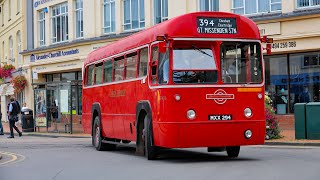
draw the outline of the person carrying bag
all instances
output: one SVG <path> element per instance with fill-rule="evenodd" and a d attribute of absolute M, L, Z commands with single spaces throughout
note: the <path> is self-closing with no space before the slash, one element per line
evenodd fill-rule
<path fill-rule="evenodd" d="M 15 123 L 19 121 L 19 120 L 18 116 L 21 110 L 21 108 L 19 102 L 15 100 L 15 99 L 12 95 L 10 98 L 11 103 L 9 105 L 9 116 L 10 132 L 10 136 L 7 138 L 14 138 L 14 136 L 13 129 L 15 129 L 18 133 L 20 138 L 22 136 L 22 132 L 16 127 Z"/>

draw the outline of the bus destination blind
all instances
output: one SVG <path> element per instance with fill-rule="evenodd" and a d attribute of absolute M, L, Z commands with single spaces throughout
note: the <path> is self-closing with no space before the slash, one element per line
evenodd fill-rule
<path fill-rule="evenodd" d="M 237 34 L 236 19 L 234 18 L 217 18 L 201 17 L 197 17 L 197 30 L 199 34 Z"/>

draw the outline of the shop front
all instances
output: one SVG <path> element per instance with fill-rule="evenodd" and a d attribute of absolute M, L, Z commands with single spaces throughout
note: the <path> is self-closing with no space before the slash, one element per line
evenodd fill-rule
<path fill-rule="evenodd" d="M 273 49 L 274 55 L 264 57 L 266 68 L 266 91 L 272 100 L 278 121 L 279 121 L 281 129 L 286 130 L 292 130 L 295 128 L 294 107 L 296 103 L 301 103 L 318 102 L 320 95 L 320 54 L 319 47 L 320 37 L 314 37 L 312 38 L 304 38 L 287 40 L 275 42 L 273 45 Z"/>
<path fill-rule="evenodd" d="M 82 80 L 69 80 L 67 81 L 61 81 L 41 83 L 33 83 L 34 91 L 34 95 L 35 123 L 36 131 L 41 132 L 73 133 L 81 133 L 82 131 L 81 120 L 82 110 Z"/>

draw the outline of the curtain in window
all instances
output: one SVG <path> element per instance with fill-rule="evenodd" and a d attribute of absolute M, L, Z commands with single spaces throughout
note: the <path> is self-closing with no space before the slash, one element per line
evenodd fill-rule
<path fill-rule="evenodd" d="M 250 14 L 257 13 L 256 6 L 257 8 L 257 4 L 256 0 L 245 0 L 245 14 Z"/>
<path fill-rule="evenodd" d="M 209 11 L 209 1 L 207 0 L 200 0 L 200 11 Z"/>
<path fill-rule="evenodd" d="M 139 28 L 139 16 L 138 11 L 139 7 L 138 0 L 132 0 L 132 29 L 136 29 Z"/>
<path fill-rule="evenodd" d="M 124 0 L 124 29 L 126 30 L 131 29 L 131 16 L 130 18 L 131 11 L 130 4 L 130 0 Z"/>
<path fill-rule="evenodd" d="M 210 9 L 212 11 L 219 11 L 219 0 L 211 0 L 211 4 Z"/>
<path fill-rule="evenodd" d="M 270 2 L 270 0 L 259 0 L 258 3 L 258 12 L 269 12 Z"/>

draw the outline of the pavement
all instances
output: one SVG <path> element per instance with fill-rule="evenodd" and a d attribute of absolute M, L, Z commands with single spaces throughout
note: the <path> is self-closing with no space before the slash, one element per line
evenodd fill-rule
<path fill-rule="evenodd" d="M 283 145 L 302 146 L 320 146 L 320 140 L 298 139 L 300 140 L 295 139 L 295 130 L 282 130 L 280 134 L 281 134 L 282 138 L 279 139 L 265 140 L 265 145 Z M 35 132 L 23 132 L 23 136 L 31 136 L 46 137 L 59 138 L 57 137 L 76 138 L 91 138 L 91 135 L 89 134 L 75 134 L 59 133 L 55 133 Z M 4 133 L 7 135 L 9 135 L 8 131 Z M 0 158 L 1 160 L 1 156 Z"/>

